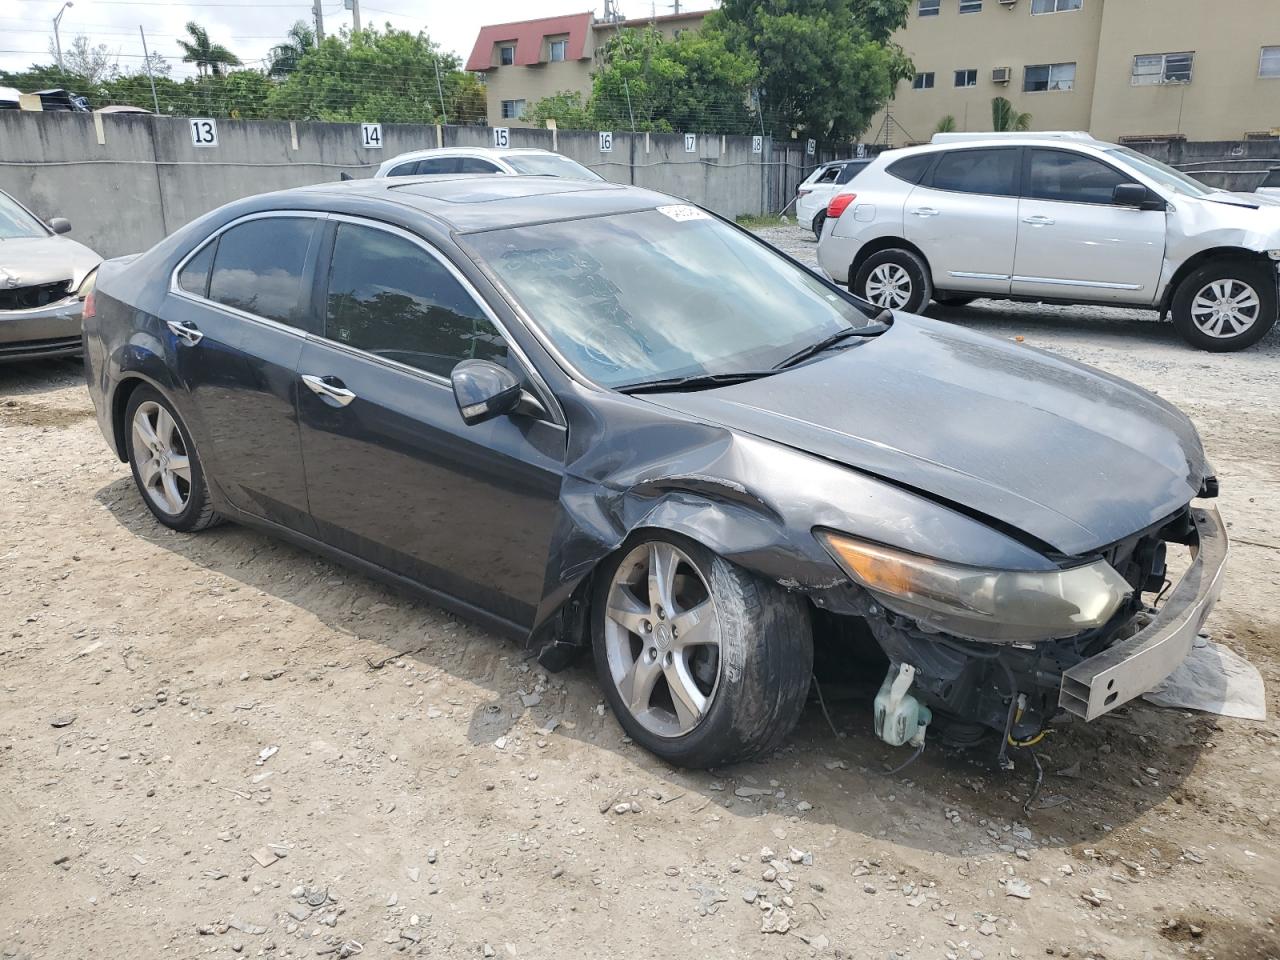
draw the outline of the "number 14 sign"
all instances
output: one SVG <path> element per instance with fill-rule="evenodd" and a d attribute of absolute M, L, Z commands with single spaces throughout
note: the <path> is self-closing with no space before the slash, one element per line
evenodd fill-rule
<path fill-rule="evenodd" d="M 366 149 L 381 149 L 383 145 L 381 130 L 381 125 L 378 123 L 361 123 L 361 144 Z"/>

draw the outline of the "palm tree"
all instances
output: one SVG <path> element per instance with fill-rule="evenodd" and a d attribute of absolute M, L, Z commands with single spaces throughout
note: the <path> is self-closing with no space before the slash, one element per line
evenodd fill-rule
<path fill-rule="evenodd" d="M 1032 118 L 1030 113 L 1017 112 L 1010 101 L 1003 97 L 997 97 L 992 100 L 993 131 L 998 132 L 1026 131 L 1030 129 Z"/>
<path fill-rule="evenodd" d="M 315 46 L 315 33 L 304 21 L 299 20 L 289 29 L 286 41 L 272 48 L 269 54 L 268 76 L 278 78 L 284 77 L 296 70 L 302 57 Z"/>
<path fill-rule="evenodd" d="M 241 66 L 241 60 L 227 48 L 219 44 L 212 43 L 206 30 L 193 20 L 185 25 L 192 42 L 177 40 L 184 53 L 183 62 L 195 63 L 201 76 L 207 73 L 217 76 L 222 75 L 224 66 Z"/>
<path fill-rule="evenodd" d="M 956 122 L 953 115 L 948 114 L 943 116 L 939 121 L 935 127 L 935 133 L 941 133 L 954 132 L 956 129 Z"/>

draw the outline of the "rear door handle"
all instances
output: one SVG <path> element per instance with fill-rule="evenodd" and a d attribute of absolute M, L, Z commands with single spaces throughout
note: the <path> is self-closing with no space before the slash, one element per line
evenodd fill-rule
<path fill-rule="evenodd" d="M 915 216 L 925 218 L 932 217 L 940 215 L 940 211 L 934 208 L 928 207 L 919 207 L 911 212 Z"/>
<path fill-rule="evenodd" d="M 166 325 L 173 334 L 190 346 L 195 346 L 202 340 L 203 335 L 194 324 L 188 322 L 166 321 Z"/>
<path fill-rule="evenodd" d="M 1024 218 L 1022 222 L 1031 225 L 1038 226 L 1053 225 L 1056 221 L 1052 218 L 1040 215 L 1037 215 Z"/>
<path fill-rule="evenodd" d="M 312 375 L 301 375 L 301 379 L 309 388 L 323 399 L 329 401 L 338 406 L 346 406 L 356 398 L 356 394 L 342 386 L 340 381 L 332 377 L 324 378 Z"/>

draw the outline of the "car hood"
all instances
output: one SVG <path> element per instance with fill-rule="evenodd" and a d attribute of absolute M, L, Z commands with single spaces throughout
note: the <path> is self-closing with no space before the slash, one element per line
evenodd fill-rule
<path fill-rule="evenodd" d="M 87 274 L 101 262 L 101 258 L 83 245 L 59 235 L 31 238 L 20 237 L 0 240 L 0 286 L 32 286 L 67 280 L 71 280 L 73 289 L 81 283 Z M 6 279 L 6 274 L 18 281 L 10 284 Z"/>
<path fill-rule="evenodd" d="M 1171 515 L 1197 495 L 1208 469 L 1197 433 L 1186 416 L 1160 398 L 1116 377 L 1026 346 L 983 336 L 921 317 L 899 314 L 890 331 L 777 375 L 732 386 L 696 392 L 645 395 L 645 399 L 676 411 L 796 448 L 908 488 L 1018 531 L 1065 555 L 1079 555 L 1108 545 Z"/>

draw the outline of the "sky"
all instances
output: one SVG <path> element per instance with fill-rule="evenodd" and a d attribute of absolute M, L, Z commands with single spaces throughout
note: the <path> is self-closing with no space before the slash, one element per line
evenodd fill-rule
<path fill-rule="evenodd" d="M 183 64 L 177 42 L 187 22 L 194 19 L 207 29 L 213 41 L 227 46 L 249 66 L 261 65 L 271 47 L 281 40 L 292 23 L 300 19 L 311 21 L 311 0 L 76 0 L 61 18 L 60 35 L 65 49 L 78 33 L 86 35 L 94 45 L 106 43 L 125 72 L 142 64 L 140 25 L 146 30 L 148 48 L 167 57 L 175 79 L 195 74 L 194 65 Z M 481 25 L 577 12 L 592 8 L 592 0 L 481 0 L 472 4 L 450 0 L 360 0 L 363 25 L 391 23 L 395 28 L 426 32 L 445 49 L 466 59 Z M 22 70 L 34 62 L 52 62 L 47 50 L 52 37 L 52 19 L 63 5 L 63 0 L 0 0 L 0 70 Z M 630 18 L 671 13 L 671 0 L 619 0 L 619 9 Z M 351 14 L 340 0 L 321 0 L 327 33 L 351 22 Z M 713 0 L 684 0 L 682 10 L 709 9 Z M 594 3 L 596 15 L 603 13 L 603 1 Z"/>

